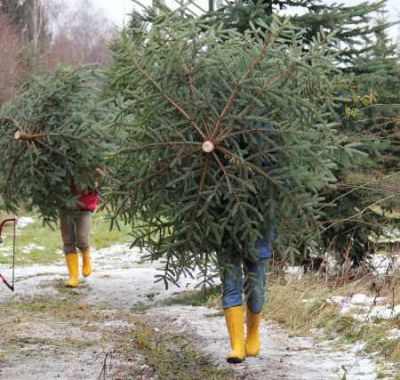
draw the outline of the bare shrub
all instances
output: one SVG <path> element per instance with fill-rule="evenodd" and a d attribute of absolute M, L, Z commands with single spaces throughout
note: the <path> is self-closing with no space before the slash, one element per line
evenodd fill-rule
<path fill-rule="evenodd" d="M 108 64 L 110 57 L 109 51 L 107 46 L 109 41 L 116 35 L 116 28 L 106 17 L 101 10 L 95 8 L 90 0 L 80 0 L 73 6 L 65 0 L 50 1 L 47 7 L 50 18 L 54 24 L 54 31 L 52 40 L 45 55 L 46 62 L 49 67 L 53 67 L 61 63 L 72 65 L 94 63 L 104 66 Z"/>
<path fill-rule="evenodd" d="M 22 74 L 18 62 L 19 54 L 22 47 L 18 31 L 11 23 L 5 14 L 0 13 L 0 105 L 4 102 L 12 97 L 17 92 L 18 84 Z"/>

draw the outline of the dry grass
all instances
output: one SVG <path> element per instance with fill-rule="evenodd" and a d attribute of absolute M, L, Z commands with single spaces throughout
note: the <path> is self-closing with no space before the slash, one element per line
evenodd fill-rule
<path fill-rule="evenodd" d="M 326 282 L 308 276 L 298 280 L 287 281 L 279 277 L 273 277 L 269 279 L 268 292 L 268 300 L 264 310 L 265 317 L 279 322 L 291 335 L 305 335 L 309 334 L 311 329 L 323 326 L 326 320 L 334 317 L 336 313 L 336 305 L 325 301 L 332 294 L 332 290 Z"/>
<path fill-rule="evenodd" d="M 97 352 L 105 354 L 104 373 L 111 373 L 114 379 L 154 378 L 188 380 L 201 378 L 220 380 L 232 378 L 229 370 L 216 368 L 208 357 L 198 351 L 190 342 L 190 338 L 183 335 L 168 333 L 168 326 L 161 325 L 156 328 L 143 320 L 143 316 L 133 314 L 125 311 L 90 305 L 82 301 L 89 289 L 68 289 L 61 286 L 56 280 L 54 285 L 59 294 L 55 296 L 40 296 L 18 299 L 0 305 L 0 332 L 2 343 L 0 349 L 0 365 L 16 355 L 24 346 L 24 357 L 20 360 L 27 360 L 40 354 L 38 347 L 51 347 L 57 354 L 57 361 L 63 356 L 70 358 L 73 353 L 81 353 L 85 350 L 95 347 Z M 59 333 L 67 329 L 71 335 L 67 338 Z"/>
<path fill-rule="evenodd" d="M 372 318 L 358 319 L 356 310 L 345 314 L 339 313 L 338 305 L 329 300 L 333 296 L 350 297 L 355 294 L 366 294 L 373 298 L 378 297 L 386 297 L 387 305 L 395 305 L 400 303 L 400 281 L 395 276 L 388 279 L 371 276 L 365 276 L 357 280 L 338 286 L 339 281 L 324 281 L 312 275 L 308 275 L 302 278 L 287 281 L 280 276 L 272 276 L 269 280 L 268 291 L 269 299 L 264 309 L 264 314 L 266 318 L 279 322 L 290 335 L 302 336 L 312 334 L 314 329 L 319 329 L 326 339 L 340 337 L 343 343 L 364 342 L 364 347 L 361 353 L 373 353 L 384 359 L 392 362 L 395 368 L 400 371 L 400 337 L 390 336 L 391 332 L 400 329 L 400 317 L 385 319 Z"/>

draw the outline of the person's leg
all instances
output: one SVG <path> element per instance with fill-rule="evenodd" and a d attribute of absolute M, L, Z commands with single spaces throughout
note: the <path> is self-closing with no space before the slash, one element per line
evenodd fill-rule
<path fill-rule="evenodd" d="M 257 356 L 260 349 L 260 340 L 258 330 L 261 318 L 261 313 L 265 300 L 265 296 L 266 260 L 248 260 L 244 260 L 245 279 L 245 290 L 247 305 L 247 335 L 245 348 L 247 356 Z"/>
<path fill-rule="evenodd" d="M 91 211 L 81 211 L 77 213 L 76 225 L 76 229 L 77 245 L 81 252 L 82 258 L 82 272 L 83 276 L 87 277 L 91 274 L 90 247 L 89 239 L 90 235 Z"/>
<path fill-rule="evenodd" d="M 62 211 L 60 217 L 60 226 L 61 234 L 63 242 L 63 251 L 65 255 L 66 265 L 68 270 L 69 278 L 65 286 L 74 287 L 78 287 L 78 258 L 76 249 L 75 228 L 73 217 L 71 212 L 67 211 Z"/>
<path fill-rule="evenodd" d="M 223 289 L 222 304 L 231 344 L 231 351 L 227 357 L 227 361 L 231 363 L 241 363 L 245 358 L 244 335 L 244 326 L 242 302 L 243 280 L 243 274 L 241 264 L 241 259 L 240 255 L 225 251 L 218 252 L 218 262 Z"/>

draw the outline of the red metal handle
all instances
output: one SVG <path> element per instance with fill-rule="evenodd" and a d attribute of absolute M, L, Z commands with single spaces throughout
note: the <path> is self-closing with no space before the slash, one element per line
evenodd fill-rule
<path fill-rule="evenodd" d="M 0 224 L 0 243 L 2 243 L 1 235 L 3 227 L 6 223 L 13 222 L 14 224 L 14 237 L 13 250 L 14 248 L 13 257 L 13 270 L 12 279 L 12 283 L 11 285 L 4 276 L 0 273 L 0 280 L 12 291 L 14 291 L 14 283 L 15 279 L 14 275 L 15 259 L 15 227 L 17 222 L 17 218 L 10 218 L 3 220 Z"/>
<path fill-rule="evenodd" d="M 6 223 L 13 222 L 16 224 L 17 223 L 17 219 L 15 218 L 11 218 L 3 220 L 0 224 L 0 238 L 1 236 L 1 235 L 3 227 Z"/>

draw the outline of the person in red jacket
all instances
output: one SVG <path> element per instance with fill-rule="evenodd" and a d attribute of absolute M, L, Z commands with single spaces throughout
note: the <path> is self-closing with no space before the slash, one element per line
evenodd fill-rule
<path fill-rule="evenodd" d="M 82 259 L 82 274 L 86 277 L 91 274 L 90 245 L 89 240 L 91 215 L 96 209 L 99 198 L 96 185 L 94 191 L 78 191 L 76 186 L 72 181 L 71 190 L 72 195 L 76 197 L 76 206 L 72 209 L 65 209 L 61 211 L 60 222 L 60 226 L 63 243 L 63 249 L 65 256 L 69 277 L 66 286 L 71 287 L 76 287 L 79 285 L 78 254 L 78 248 L 81 253 Z M 96 173 L 99 177 L 100 170 Z"/>

